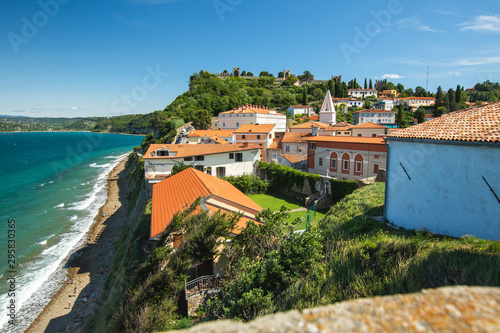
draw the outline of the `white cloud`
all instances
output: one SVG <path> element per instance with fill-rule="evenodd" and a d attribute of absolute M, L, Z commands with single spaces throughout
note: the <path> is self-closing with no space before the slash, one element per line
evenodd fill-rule
<path fill-rule="evenodd" d="M 459 30 L 465 31 L 470 30 L 478 32 L 485 32 L 500 33 L 500 16 L 496 15 L 481 15 L 474 18 L 473 22 L 467 22 L 460 25 L 464 26 Z"/>
<path fill-rule="evenodd" d="M 79 108 L 72 106 L 74 107 L 71 107 L 72 110 L 78 110 Z"/>
<path fill-rule="evenodd" d="M 462 75 L 463 74 L 457 71 L 452 71 L 445 73 L 449 76 L 453 76 L 457 77 Z"/>
<path fill-rule="evenodd" d="M 391 74 L 385 74 L 380 77 L 382 79 L 401 79 L 405 77 L 394 73 L 389 73 Z"/>
<path fill-rule="evenodd" d="M 397 29 L 402 30 L 407 29 L 427 32 L 442 33 L 444 32 L 434 29 L 427 25 L 424 25 L 420 20 L 417 15 L 414 15 L 414 16 L 398 20 L 394 22 L 394 26 L 395 25 Z"/>

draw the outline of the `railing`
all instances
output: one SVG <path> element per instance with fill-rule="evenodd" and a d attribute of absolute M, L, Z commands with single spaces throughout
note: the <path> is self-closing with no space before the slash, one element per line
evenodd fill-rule
<path fill-rule="evenodd" d="M 185 290 L 186 300 L 197 295 L 203 294 L 205 292 L 215 291 L 220 289 L 224 280 L 224 277 L 217 277 L 213 275 L 209 275 L 207 276 L 202 276 L 188 282 L 185 282 Z"/>

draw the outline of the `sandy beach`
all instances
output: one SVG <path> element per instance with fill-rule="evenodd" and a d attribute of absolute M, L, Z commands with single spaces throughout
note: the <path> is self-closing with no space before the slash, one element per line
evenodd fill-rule
<path fill-rule="evenodd" d="M 105 281 L 112 266 L 115 254 L 115 246 L 120 234 L 127 210 L 127 204 L 128 192 L 123 175 L 126 158 L 114 168 L 108 176 L 107 183 L 108 198 L 106 202 L 100 209 L 91 228 L 86 235 L 86 244 L 76 252 L 75 258 L 66 264 L 68 273 L 66 281 L 40 314 L 26 331 L 31 333 L 38 332 L 84 332 L 86 322 L 95 309 L 96 301 L 100 296 Z"/>

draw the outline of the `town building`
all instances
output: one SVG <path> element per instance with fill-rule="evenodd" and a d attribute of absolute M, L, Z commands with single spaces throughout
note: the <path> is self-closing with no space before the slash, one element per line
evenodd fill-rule
<path fill-rule="evenodd" d="M 366 122 L 353 126 L 350 128 L 352 137 L 353 136 L 362 137 L 383 137 L 386 133 L 387 128 L 384 126 L 370 122 Z"/>
<path fill-rule="evenodd" d="M 288 108 L 288 112 L 291 117 L 295 118 L 296 115 L 306 115 L 310 117 L 311 116 L 314 114 L 314 111 L 312 107 L 307 105 L 293 105 Z"/>
<path fill-rule="evenodd" d="M 188 168 L 160 182 L 153 187 L 151 220 L 150 229 L 150 239 L 157 241 L 170 224 L 176 214 L 187 209 L 200 197 L 201 201 L 199 208 L 192 214 L 198 214 L 205 210 L 211 215 L 217 212 L 226 213 L 238 213 L 242 214 L 232 232 L 232 236 L 239 234 L 247 225 L 249 221 L 260 224 L 254 217 L 262 211 L 261 207 L 227 181 L 212 176 L 192 168 Z M 209 260 L 208 265 L 204 265 L 203 274 L 197 270 L 197 275 L 208 275 L 224 276 L 227 268 L 228 257 L 223 253 L 218 256 Z M 182 230 L 170 235 L 166 240 L 173 249 L 177 248 L 182 244 L 184 237 Z M 221 239 L 220 241 L 230 241 L 230 239 Z"/>
<path fill-rule="evenodd" d="M 286 115 L 262 106 L 250 105 L 246 104 L 229 111 L 219 113 L 218 123 L 216 127 L 225 130 L 236 130 L 245 125 L 257 125 L 272 124 L 276 125 L 275 131 L 280 132 L 286 132 Z"/>
<path fill-rule="evenodd" d="M 245 144 L 247 143 L 257 145 L 262 147 L 262 160 L 266 162 L 267 150 L 273 142 L 273 140 L 275 137 L 275 133 L 276 125 L 272 124 L 265 125 L 242 125 L 239 129 L 234 131 L 233 136 L 233 141 L 237 144 Z"/>
<path fill-rule="evenodd" d="M 223 140 L 229 143 L 233 143 L 233 130 L 192 130 L 188 135 L 190 145 L 191 144 L 195 144 L 202 143 L 206 141 L 212 142 L 221 143 L 219 139 Z"/>
<path fill-rule="evenodd" d="M 378 91 L 374 89 L 349 89 L 348 92 L 348 96 L 350 97 L 363 99 L 370 96 L 378 97 Z"/>
<path fill-rule="evenodd" d="M 346 122 L 339 122 L 333 126 L 335 136 L 352 136 L 351 129 L 354 126 Z"/>
<path fill-rule="evenodd" d="M 340 179 L 355 180 L 376 176 L 380 169 L 385 169 L 386 165 L 386 148 L 383 138 L 363 137 L 317 136 L 305 139 L 309 142 L 308 149 L 308 172 L 315 173 Z"/>
<path fill-rule="evenodd" d="M 394 124 L 396 116 L 396 111 L 392 111 L 376 109 L 365 109 L 363 110 L 357 111 L 353 113 L 354 121 L 355 125 L 367 122 L 370 122 L 380 124 Z"/>
<path fill-rule="evenodd" d="M 278 164 L 285 166 L 291 167 L 297 170 L 307 172 L 307 155 L 305 152 L 303 155 L 285 154 L 280 154 L 278 160 Z"/>
<path fill-rule="evenodd" d="M 410 229 L 425 229 L 436 233 L 459 237 L 469 235 L 492 240 L 500 240 L 500 106 L 500 101 L 470 108 L 450 113 L 414 126 L 391 133 L 386 139 L 388 150 L 385 208 L 385 219 L 395 225 Z"/>
<path fill-rule="evenodd" d="M 143 156 L 145 177 L 149 190 L 155 184 L 170 176 L 173 166 L 183 163 L 192 166 L 196 169 L 205 173 L 219 177 L 230 176 L 240 176 L 244 174 L 251 174 L 255 173 L 256 164 L 261 158 L 261 145 L 243 143 L 245 144 L 198 144 L 194 145 L 190 144 L 151 144 L 145 155 Z"/>
<path fill-rule="evenodd" d="M 384 110 L 391 111 L 394 109 L 394 105 L 395 105 L 394 99 L 389 99 L 379 98 L 377 103 L 374 103 L 373 106 L 374 109 L 379 109 Z"/>
<path fill-rule="evenodd" d="M 396 91 L 398 90 L 393 89 L 391 90 L 382 90 L 379 94 L 378 92 L 378 96 L 379 98 L 388 99 L 392 99 L 397 98 L 400 94 Z"/>
<path fill-rule="evenodd" d="M 297 132 L 308 133 L 312 135 L 334 135 L 334 129 L 331 125 L 325 124 L 321 122 L 316 122 L 310 121 L 308 122 L 296 125 L 290 127 L 290 132 Z"/>
<path fill-rule="evenodd" d="M 364 104 L 364 102 L 362 99 L 336 98 L 332 98 L 332 100 L 334 104 L 334 106 L 347 105 L 345 106 L 351 107 L 362 108 Z"/>
<path fill-rule="evenodd" d="M 332 98 L 330 91 L 329 89 L 326 94 L 322 105 L 319 114 L 319 121 L 322 123 L 332 126 L 336 124 L 336 111 Z"/>
<path fill-rule="evenodd" d="M 412 111 L 416 111 L 420 106 L 431 106 L 435 104 L 435 98 L 431 97 L 409 97 L 405 98 L 401 98 L 397 99 L 396 98 L 395 105 L 404 105 L 412 108 Z"/>

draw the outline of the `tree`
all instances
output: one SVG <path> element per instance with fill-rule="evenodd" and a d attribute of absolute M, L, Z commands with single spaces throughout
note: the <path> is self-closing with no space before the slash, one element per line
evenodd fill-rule
<path fill-rule="evenodd" d="M 313 98 L 316 100 L 320 100 L 324 98 L 324 94 L 322 89 L 320 88 L 315 88 L 312 92 Z"/>
<path fill-rule="evenodd" d="M 400 93 L 401 93 L 405 90 L 404 85 L 403 85 L 400 83 L 398 83 L 396 87 L 399 94 Z"/>
<path fill-rule="evenodd" d="M 192 120 L 192 124 L 196 129 L 203 130 L 209 129 L 211 126 L 211 117 L 210 113 L 206 110 L 204 109 L 203 109 L 196 111 L 194 119 Z"/>
<path fill-rule="evenodd" d="M 251 72 L 247 72 L 247 76 L 253 76 L 255 75 Z"/>
<path fill-rule="evenodd" d="M 278 78 L 283 78 L 284 77 L 284 73 L 283 72 L 279 72 L 278 74 Z"/>
<path fill-rule="evenodd" d="M 335 82 L 331 78 L 328 82 L 328 88 L 333 96 L 336 96 L 334 95 L 335 93 Z"/>
<path fill-rule="evenodd" d="M 261 77 L 270 77 L 270 76 L 269 72 L 265 71 L 261 71 L 259 75 Z"/>
<path fill-rule="evenodd" d="M 418 122 L 419 123 L 423 123 L 425 121 L 425 117 L 426 113 L 424 108 L 421 105 L 416 112 L 415 110 L 414 116 L 415 114 L 415 118 L 417 118 Z"/>
<path fill-rule="evenodd" d="M 455 93 L 455 100 L 457 105 L 459 105 L 462 101 L 462 91 L 460 85 L 457 85 L 457 87 Z"/>
<path fill-rule="evenodd" d="M 427 97 L 427 93 L 425 89 L 423 87 L 419 86 L 417 86 L 415 90 L 415 96 L 418 97 Z"/>
<path fill-rule="evenodd" d="M 246 71 L 242 71 L 241 74 L 241 76 L 246 76 L 247 75 Z"/>
<path fill-rule="evenodd" d="M 365 100 L 363 106 L 364 109 L 371 109 L 372 105 L 370 101 L 369 100 Z"/>
<path fill-rule="evenodd" d="M 223 74 L 228 74 L 228 72 L 229 71 L 225 70 L 224 69 Z"/>
<path fill-rule="evenodd" d="M 448 112 L 447 108 L 443 106 L 438 107 L 434 112 L 433 110 L 433 114 L 435 117 L 439 117 Z"/>
<path fill-rule="evenodd" d="M 171 176 L 176 174 L 193 166 L 185 164 L 184 163 L 184 162 L 179 163 L 181 164 L 175 164 L 172 168 L 171 172 Z"/>
<path fill-rule="evenodd" d="M 403 127 L 403 106 L 401 103 L 397 108 L 396 119 L 396 123 L 401 127 Z"/>
<path fill-rule="evenodd" d="M 373 89 L 372 79 L 370 79 L 369 82 L 369 89 Z"/>
<path fill-rule="evenodd" d="M 435 113 L 440 106 L 442 106 L 443 102 L 443 94 L 441 86 L 438 86 L 437 91 L 435 97 L 435 101 L 434 110 L 433 112 L 435 116 Z"/>
<path fill-rule="evenodd" d="M 283 85 L 287 86 L 291 86 L 298 82 L 298 78 L 296 77 L 292 74 L 291 74 L 284 80 Z"/>
<path fill-rule="evenodd" d="M 303 92 L 302 101 L 303 105 L 307 105 L 308 103 L 308 99 L 307 88 L 304 87 Z"/>
<path fill-rule="evenodd" d="M 306 83 L 309 83 L 314 81 L 314 75 L 311 74 L 310 71 L 304 71 L 303 75 L 298 76 L 298 78 L 301 82 L 302 81 Z"/>
<path fill-rule="evenodd" d="M 456 111 L 457 109 L 457 104 L 456 102 L 455 91 L 451 88 L 448 90 L 447 97 L 449 108 L 447 109 L 451 112 Z"/>
<path fill-rule="evenodd" d="M 368 89 L 367 80 L 367 78 L 365 78 L 364 85 L 364 89 Z"/>

